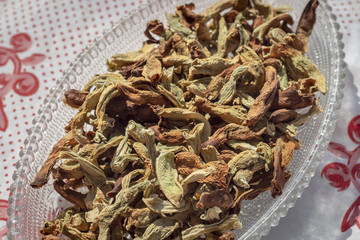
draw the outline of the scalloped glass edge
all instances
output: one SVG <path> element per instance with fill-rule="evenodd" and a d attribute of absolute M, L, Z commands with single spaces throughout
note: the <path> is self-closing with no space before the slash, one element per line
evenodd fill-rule
<path fill-rule="evenodd" d="M 345 55 L 343 51 L 344 45 L 341 40 L 343 36 L 339 31 L 340 26 L 336 21 L 336 17 L 332 12 L 332 8 L 328 5 L 327 0 L 323 0 L 321 3 L 325 9 L 329 12 L 332 23 L 336 30 L 337 34 L 336 38 L 339 51 L 339 75 L 337 91 L 332 94 L 335 95 L 334 103 L 332 106 L 332 111 L 328 111 L 327 115 L 324 118 L 326 122 L 325 127 L 321 130 L 317 141 L 318 147 L 315 149 L 312 161 L 305 167 L 302 181 L 297 183 L 295 187 L 288 191 L 283 193 L 282 198 L 281 206 L 274 209 L 269 209 L 271 213 L 260 224 L 249 229 L 240 239 L 258 239 L 268 234 L 271 228 L 277 226 L 281 217 L 285 216 L 290 208 L 293 207 L 296 201 L 302 194 L 305 188 L 309 186 L 310 181 L 321 161 L 325 153 L 335 128 L 343 97 L 343 91 L 345 84 L 345 72 L 346 64 L 344 60 Z M 43 106 L 38 111 L 38 115 L 33 119 L 32 124 L 34 126 L 29 129 L 28 136 L 24 141 L 24 148 L 19 152 L 20 160 L 16 162 L 16 170 L 12 177 L 14 181 L 11 185 L 10 190 L 10 195 L 8 200 L 10 205 L 7 211 L 9 218 L 6 225 L 9 230 L 7 236 L 9 240 L 14 238 L 12 231 L 12 220 L 16 214 L 16 208 L 15 203 L 20 201 L 24 196 L 18 196 L 15 192 L 22 192 L 21 187 L 23 186 L 22 177 L 25 174 L 23 169 L 28 160 L 26 160 L 31 153 L 32 145 L 37 138 L 42 138 L 41 133 L 41 127 L 48 118 L 50 118 L 48 114 L 51 109 L 51 100 L 58 96 L 64 92 L 64 85 L 68 84 L 68 78 L 71 72 L 75 70 L 77 64 L 82 62 L 85 54 L 90 53 L 91 49 L 98 43 L 109 35 L 109 33 L 114 32 L 117 27 L 125 21 L 140 13 L 141 10 L 150 6 L 156 0 L 150 0 L 145 4 L 141 5 L 138 9 L 131 11 L 127 16 L 120 18 L 119 22 L 112 25 L 112 27 L 104 31 L 101 35 L 96 37 L 93 41 L 85 47 L 85 51 L 81 52 L 77 55 L 76 60 L 70 63 L 69 67 L 63 71 L 62 76 L 56 81 L 56 85 L 50 89 L 50 95 L 44 99 Z M 171 3 L 175 0 L 169 0 Z"/>

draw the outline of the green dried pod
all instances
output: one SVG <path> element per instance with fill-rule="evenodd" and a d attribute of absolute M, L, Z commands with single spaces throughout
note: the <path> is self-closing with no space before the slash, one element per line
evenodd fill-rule
<path fill-rule="evenodd" d="M 211 126 L 207 119 L 202 115 L 198 113 L 190 111 L 186 109 L 176 108 L 169 108 L 153 107 L 154 112 L 161 117 L 165 118 L 183 120 L 189 120 L 191 119 L 199 121 L 204 124 L 203 130 L 201 136 L 201 141 L 203 142 L 207 140 L 211 133 Z"/>
<path fill-rule="evenodd" d="M 173 83 L 170 84 L 170 89 L 171 93 L 175 96 L 178 102 L 183 106 L 185 106 L 184 91 L 183 93 L 182 89 L 175 84 Z"/>
<path fill-rule="evenodd" d="M 237 42 L 236 46 L 248 45 L 250 41 L 250 36 L 248 32 L 246 31 L 242 25 L 242 21 L 251 17 L 249 16 L 243 16 L 251 12 L 247 12 L 246 10 L 244 11 L 239 13 L 236 17 L 234 21 L 230 26 L 229 29 L 229 33 L 227 37 L 228 40 L 235 41 Z M 236 48 L 229 50 L 227 51 L 230 52 L 231 52 L 237 48 L 234 46 Z M 234 34 L 233 35 L 233 36 L 230 35 Z"/>
<path fill-rule="evenodd" d="M 146 228 L 158 218 L 158 214 L 155 213 L 148 208 L 142 208 L 138 209 L 132 209 L 131 212 L 130 216 L 127 219 L 126 229 L 129 230 L 133 227 L 138 228 Z"/>
<path fill-rule="evenodd" d="M 184 146 L 172 146 L 162 145 L 161 143 L 157 143 L 156 148 L 157 152 L 161 153 L 166 152 L 173 152 L 175 154 L 181 152 L 188 152 L 189 150 Z"/>
<path fill-rule="evenodd" d="M 223 105 L 215 103 L 213 103 L 204 98 L 196 96 L 194 105 L 198 107 L 200 110 L 210 114 L 218 116 L 226 122 L 229 123 L 234 123 L 242 125 L 245 125 L 246 123 L 247 110 L 244 108 L 240 106 L 233 106 Z"/>
<path fill-rule="evenodd" d="M 188 211 L 189 210 L 191 206 L 191 202 L 189 201 L 184 200 L 181 202 L 179 207 L 175 207 L 171 202 L 167 200 L 163 200 L 160 198 L 155 194 L 151 194 L 150 196 L 142 199 L 145 205 L 154 212 L 160 214 L 171 214 Z"/>
<path fill-rule="evenodd" d="M 173 79 L 174 71 L 175 67 L 173 66 L 169 68 L 163 68 L 161 77 L 161 81 L 163 86 L 166 90 L 170 90 L 170 83 L 172 83 Z"/>
<path fill-rule="evenodd" d="M 219 96 L 217 103 L 223 105 L 228 103 L 232 101 L 236 92 L 236 86 L 238 81 L 247 73 L 248 69 L 246 66 L 242 65 L 241 65 L 234 69 L 234 70 L 231 75 L 228 82 L 226 83 L 220 91 Z"/>
<path fill-rule="evenodd" d="M 264 3 L 260 0 L 251 0 L 254 6 L 254 8 L 258 10 L 260 15 L 264 16 L 265 19 L 268 20 L 274 17 L 276 13 L 276 11 L 272 5 Z"/>
<path fill-rule="evenodd" d="M 276 127 L 281 131 L 291 138 L 295 138 L 296 137 L 298 133 L 298 129 L 297 126 L 294 125 L 290 123 L 278 123 L 280 124 L 276 124 Z"/>
<path fill-rule="evenodd" d="M 112 99 L 120 95 L 120 93 L 118 90 L 116 85 L 111 85 L 106 88 L 105 88 L 100 97 L 98 101 L 99 101 L 96 107 L 97 125 L 97 129 L 99 132 L 103 132 L 105 128 L 109 127 L 113 127 L 115 119 L 111 118 L 108 117 L 105 112 L 106 112 L 106 106 L 109 102 Z"/>
<path fill-rule="evenodd" d="M 145 174 L 145 170 L 143 169 L 136 169 L 132 171 L 125 176 L 123 177 L 122 182 L 122 189 L 130 188 L 129 187 L 131 182 L 133 178 L 135 178 L 139 176 L 140 175 L 144 176 L 143 175 Z"/>
<path fill-rule="evenodd" d="M 61 158 L 71 159 L 77 161 L 80 165 L 81 170 L 94 187 L 98 187 L 106 193 L 109 189 L 110 190 L 108 185 L 107 184 L 107 179 L 103 171 L 97 166 L 93 164 L 85 159 L 81 157 L 73 151 L 69 150 L 70 151 L 65 151 L 61 152 L 60 157 Z"/>
<path fill-rule="evenodd" d="M 122 189 L 116 196 L 115 202 L 113 204 L 109 205 L 102 210 L 98 217 L 99 221 L 99 239 L 109 239 L 110 235 L 110 230 L 109 226 L 110 226 L 117 216 L 122 214 L 129 209 L 129 205 L 133 202 L 138 194 L 144 191 L 146 187 L 154 183 L 154 180 L 148 181 L 138 183 L 126 189 Z"/>
<path fill-rule="evenodd" d="M 187 91 L 188 91 L 194 94 L 195 95 L 202 97 L 205 97 L 205 93 L 204 92 L 206 91 L 207 87 L 211 80 L 211 78 L 207 77 L 199 79 L 193 80 L 192 80 L 189 85 L 186 86 Z"/>
<path fill-rule="evenodd" d="M 199 155 L 201 151 L 201 138 L 200 138 L 202 131 L 203 133 L 204 124 L 202 123 L 198 124 L 188 133 L 186 132 L 183 133 L 185 139 L 187 143 L 187 148 L 191 151 L 197 155 Z"/>
<path fill-rule="evenodd" d="M 218 14 L 224 10 L 233 6 L 234 6 L 235 1 L 233 0 L 224 0 L 220 2 L 216 2 L 202 12 L 199 16 L 199 17 L 198 21 L 201 23 L 205 23 L 217 16 Z"/>
<path fill-rule="evenodd" d="M 214 57 L 223 57 L 225 56 L 227 41 L 227 37 L 228 31 L 225 19 L 224 17 L 221 17 L 219 21 L 218 35 L 217 44 L 217 51 L 214 55 Z"/>
<path fill-rule="evenodd" d="M 268 33 L 267 35 L 270 40 L 270 43 L 273 44 L 278 43 L 287 44 L 287 43 L 284 39 L 287 33 L 282 29 L 278 27 L 274 28 L 272 28 Z"/>
<path fill-rule="evenodd" d="M 268 120 L 267 122 L 266 131 L 267 134 L 272 137 L 275 136 L 276 132 L 276 127 L 274 123 Z"/>
<path fill-rule="evenodd" d="M 112 73 L 106 73 L 99 75 L 97 75 L 94 77 L 84 86 L 83 91 L 92 91 L 95 86 L 97 90 L 98 89 L 103 87 L 105 88 L 110 85 L 117 84 L 119 83 L 129 85 L 129 83 L 121 74 L 114 72 Z"/>
<path fill-rule="evenodd" d="M 178 173 L 175 167 L 174 163 L 174 159 L 175 155 L 171 152 L 160 153 L 156 160 L 155 169 L 156 174 L 159 184 L 161 190 L 167 198 L 175 207 L 179 208 L 181 202 L 183 198 L 183 189 L 181 185 L 178 181 Z"/>
<path fill-rule="evenodd" d="M 89 139 L 85 136 L 84 135 L 83 126 L 87 120 L 88 119 L 87 114 L 87 113 L 92 111 L 93 110 L 94 110 L 97 105 L 101 95 L 104 89 L 102 88 L 98 88 L 100 89 L 96 89 L 88 94 L 83 105 L 79 108 L 79 112 L 72 120 L 70 124 L 71 126 L 71 131 L 73 136 L 76 141 L 82 145 L 84 145 L 90 143 Z"/>
<path fill-rule="evenodd" d="M 182 185 L 184 195 L 186 195 L 188 191 L 188 185 L 191 183 L 196 182 L 202 179 L 215 172 L 216 171 L 215 167 L 211 166 L 208 167 L 203 169 L 200 169 L 196 170 L 189 175 L 181 182 L 181 187 Z"/>
<path fill-rule="evenodd" d="M 140 236 L 134 239 L 135 240 L 163 240 L 170 236 L 176 229 L 180 227 L 180 223 L 177 222 L 177 220 L 171 219 L 161 218 L 163 219 L 158 219 L 148 226 L 141 238 Z"/>
<path fill-rule="evenodd" d="M 181 55 L 174 54 L 163 58 L 162 61 L 163 65 L 167 67 L 173 67 L 171 66 L 178 67 L 189 67 L 192 65 L 193 61 L 190 57 Z"/>
<path fill-rule="evenodd" d="M 121 70 L 122 66 L 127 66 L 132 64 L 147 56 L 154 48 L 155 44 L 144 44 L 144 45 L 141 49 L 129 52 L 123 54 L 119 54 L 115 55 L 108 59 L 107 63 L 109 72 L 110 71 Z"/>
<path fill-rule="evenodd" d="M 248 93 L 253 96 L 256 96 L 262 88 L 264 84 L 265 80 L 265 70 L 264 66 L 263 61 L 253 49 L 248 46 L 242 45 L 236 51 L 240 58 L 242 63 L 247 67 L 248 72 L 244 80 L 239 84 L 239 88 L 246 93 Z"/>
<path fill-rule="evenodd" d="M 236 150 L 242 150 L 240 151 L 251 150 L 256 151 L 257 149 L 256 145 L 257 141 L 253 142 L 245 141 L 229 140 L 227 143 L 230 147 Z"/>
<path fill-rule="evenodd" d="M 214 76 L 220 73 L 226 69 L 239 62 L 239 58 L 228 59 L 219 57 L 208 57 L 210 58 L 200 59 L 195 59 L 191 65 L 190 69 L 189 70 L 189 74 L 187 80 L 190 81 L 194 79 L 194 75 L 199 74 Z"/>
<path fill-rule="evenodd" d="M 250 166 L 258 162 L 259 160 L 259 155 L 256 151 L 250 150 L 245 150 L 234 157 L 233 159 L 228 162 L 229 170 L 228 179 L 231 179 L 236 173 L 238 171 L 241 169 L 245 169 Z"/>
<path fill-rule="evenodd" d="M 235 96 L 239 96 L 241 100 L 242 106 L 243 104 L 246 108 L 250 109 L 253 104 L 254 104 L 255 100 L 253 97 L 248 94 L 244 93 L 242 90 L 238 89 L 237 90 Z"/>
<path fill-rule="evenodd" d="M 120 142 L 116 149 L 111 161 L 110 166 L 114 172 L 116 172 L 121 173 L 127 166 L 130 160 L 130 159 L 128 156 L 128 155 L 130 151 L 128 141 L 128 133 L 126 130 L 125 136 Z"/>
<path fill-rule="evenodd" d="M 117 137 L 112 137 L 108 142 L 98 145 L 96 149 L 93 150 L 89 157 L 89 161 L 92 163 L 97 164 L 97 160 L 100 155 L 104 153 L 110 149 L 119 145 L 120 143 L 124 138 L 122 135 Z"/>
<path fill-rule="evenodd" d="M 207 209 L 206 213 L 202 214 L 200 217 L 201 220 L 206 221 L 212 223 L 210 222 L 215 222 L 220 220 L 221 219 L 220 215 L 222 212 L 222 210 L 218 207 L 214 207 Z"/>
<path fill-rule="evenodd" d="M 129 135 L 137 141 L 141 142 L 141 143 L 145 144 L 146 147 L 148 151 L 148 153 L 153 165 L 154 165 L 157 154 L 155 144 L 155 134 L 153 130 L 151 129 L 147 129 L 140 124 L 139 124 L 132 120 L 130 120 L 127 128 L 128 130 Z"/>
<path fill-rule="evenodd" d="M 242 225 L 238 218 L 236 214 L 234 214 L 226 217 L 222 220 L 216 223 L 211 224 L 207 225 L 203 224 L 196 225 L 192 227 L 186 229 L 181 232 L 183 240 L 188 240 L 195 239 L 201 235 L 217 231 L 220 231 L 238 229 L 242 228 Z"/>
<path fill-rule="evenodd" d="M 190 29 L 186 27 L 182 24 L 179 16 L 173 14 L 167 13 L 166 14 L 167 24 L 169 27 L 169 28 L 171 31 L 179 34 L 186 39 L 195 39 L 196 37 L 196 36 L 195 32 Z"/>
<path fill-rule="evenodd" d="M 171 84 L 173 90 L 174 89 L 180 96 L 175 95 L 170 89 L 170 91 L 166 90 L 163 86 L 159 85 L 157 85 L 157 90 L 163 95 L 176 107 L 184 108 L 185 107 L 184 105 L 185 103 L 183 95 L 181 95 L 176 87 L 175 86 L 177 85 Z M 181 93 L 183 92 L 180 89 Z"/>
<path fill-rule="evenodd" d="M 289 87 L 288 81 L 288 77 L 286 69 L 286 68 L 281 62 L 281 67 L 279 71 L 276 73 L 278 74 L 279 86 L 280 90 L 284 91 L 286 89 Z"/>
<path fill-rule="evenodd" d="M 271 28 L 274 28 L 279 26 L 281 21 L 284 21 L 289 24 L 292 25 L 294 22 L 292 18 L 289 14 L 280 14 L 267 21 L 256 28 L 253 32 L 253 37 L 261 41 L 265 41 L 265 37 Z"/>
<path fill-rule="evenodd" d="M 214 146 L 210 145 L 209 145 L 204 148 L 201 149 L 201 155 L 205 162 L 207 163 L 209 162 L 221 160 L 221 156 L 220 154 Z"/>
<path fill-rule="evenodd" d="M 249 182 L 253 176 L 254 172 L 254 171 L 251 166 L 251 168 L 243 169 L 239 170 L 235 175 L 232 180 L 237 186 L 242 188 L 245 189 L 249 189 L 250 187 Z"/>
<path fill-rule="evenodd" d="M 263 142 L 259 142 L 256 147 L 257 147 L 256 152 L 258 153 L 260 158 L 265 162 L 265 171 L 270 171 L 268 170 L 272 167 L 273 161 L 273 152 L 271 147 L 267 144 Z"/>
<path fill-rule="evenodd" d="M 292 78 L 292 79 L 297 80 L 305 78 L 311 78 L 316 80 L 316 86 L 319 91 L 324 94 L 327 92 L 326 80 L 316 66 L 308 57 L 303 55 L 299 50 L 294 49 L 287 45 L 278 43 L 272 46 L 269 53 L 266 58 L 276 57 L 275 58 L 283 57 L 285 61 L 285 65 L 288 72 Z"/>

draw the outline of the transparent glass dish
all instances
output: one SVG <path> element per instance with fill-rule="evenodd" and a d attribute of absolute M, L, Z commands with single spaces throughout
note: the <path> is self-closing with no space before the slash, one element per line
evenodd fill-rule
<path fill-rule="evenodd" d="M 51 96 L 45 99 L 43 107 L 39 109 L 37 117 L 33 121 L 33 126 L 30 130 L 23 149 L 20 153 L 20 160 L 16 163 L 17 171 L 13 176 L 14 182 L 11 187 L 10 206 L 8 210 L 9 218 L 6 225 L 9 229 L 8 238 L 21 240 L 34 239 L 40 239 L 39 229 L 45 219 L 52 219 L 68 204 L 53 190 L 51 182 L 39 190 L 32 189 L 29 185 L 40 168 L 53 146 L 64 134 L 63 128 L 74 115 L 76 111 L 65 106 L 61 100 L 65 91 L 71 88 L 79 89 L 96 74 L 106 72 L 106 59 L 116 53 L 121 53 L 139 48 L 145 39 L 143 32 L 147 21 L 158 18 L 165 23 L 164 11 L 173 12 L 176 6 L 189 2 L 184 0 L 155 0 L 148 3 L 130 14 L 94 40 L 75 60 L 57 81 L 57 85 L 50 90 Z M 239 217 L 244 227 L 236 232 L 236 239 L 259 239 L 268 233 L 271 226 L 276 226 L 280 218 L 286 215 L 289 208 L 293 206 L 296 200 L 307 186 L 325 152 L 334 129 L 343 94 L 345 65 L 343 61 L 344 56 L 341 35 L 338 31 L 339 27 L 326 1 L 322 1 L 317 11 L 317 22 L 310 40 L 308 55 L 317 65 L 326 78 L 329 90 L 326 95 L 320 97 L 320 103 L 323 107 L 324 113 L 314 118 L 301 129 L 299 136 L 303 143 L 302 148 L 295 153 L 294 158 L 288 169 L 293 173 L 280 197 L 273 199 L 268 192 L 262 194 L 254 200 L 244 202 Z M 277 6 L 288 5 L 293 7 L 292 16 L 298 21 L 307 0 L 273 0 L 266 2 L 273 3 Z M 212 4 L 215 0 L 196 1 L 196 8 L 199 12 Z"/>

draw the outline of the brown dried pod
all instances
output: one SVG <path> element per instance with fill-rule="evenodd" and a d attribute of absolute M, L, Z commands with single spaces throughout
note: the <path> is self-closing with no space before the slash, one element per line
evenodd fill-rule
<path fill-rule="evenodd" d="M 224 19 L 225 17 L 226 22 L 231 23 L 233 23 L 235 21 L 236 17 L 239 13 L 237 10 L 230 10 L 230 11 L 224 14 Z"/>
<path fill-rule="evenodd" d="M 116 181 L 112 190 L 106 193 L 107 197 L 111 198 L 116 196 L 116 194 L 120 192 L 122 188 L 122 183 L 124 176 L 126 176 L 130 171 L 130 169 L 125 169 L 123 173 L 121 173 L 121 174 Z"/>
<path fill-rule="evenodd" d="M 138 105 L 150 104 L 157 105 L 167 105 L 167 102 L 164 97 L 159 94 L 152 91 L 149 91 L 139 90 L 132 87 L 120 83 L 116 86 L 120 93 L 119 95 L 123 96 L 126 99 Z"/>
<path fill-rule="evenodd" d="M 45 162 L 41 168 L 36 175 L 33 182 L 29 185 L 34 188 L 39 188 L 46 184 L 48 181 L 51 170 L 58 161 L 60 160 L 59 157 L 61 151 L 74 146 L 78 143 L 77 142 L 73 137 L 73 136 L 72 132 L 69 132 L 57 143 L 54 146 Z"/>
<path fill-rule="evenodd" d="M 131 65 L 127 66 L 123 66 L 120 72 L 123 76 L 127 78 L 134 77 L 138 77 L 142 76 L 142 72 L 147 59 L 143 58 L 141 59 L 135 63 Z"/>
<path fill-rule="evenodd" d="M 85 99 L 89 92 L 87 91 L 81 91 L 73 89 L 67 90 L 64 94 L 63 102 L 71 107 L 76 108 L 78 108 L 84 103 Z"/>
<path fill-rule="evenodd" d="M 264 16 L 262 15 L 256 15 L 255 20 L 254 18 L 252 28 L 255 29 L 259 26 L 265 22 Z"/>
<path fill-rule="evenodd" d="M 266 127 L 261 128 L 257 131 L 253 129 L 251 129 L 247 126 L 245 126 L 234 124 L 229 124 L 224 127 L 220 128 L 216 131 L 214 133 L 206 142 L 202 143 L 202 148 L 204 148 L 209 145 L 211 145 L 217 148 L 221 145 L 225 143 L 227 141 L 232 139 L 235 140 L 242 140 L 261 139 L 261 135 L 263 135 L 266 131 Z"/>
<path fill-rule="evenodd" d="M 198 107 L 198 109 L 209 114 L 218 116 L 226 122 L 230 123 L 234 123 L 242 125 L 245 125 L 246 121 L 246 109 L 242 107 L 238 106 L 238 107 L 223 105 L 218 104 L 210 102 L 210 101 L 205 98 L 203 98 L 196 96 L 194 105 Z"/>
<path fill-rule="evenodd" d="M 286 167 L 282 165 L 282 151 L 284 148 L 284 146 L 282 138 L 278 138 L 280 139 L 277 139 L 275 148 L 274 153 L 274 163 L 273 177 L 271 181 L 271 194 L 274 198 L 281 195 L 286 182 L 285 179 L 285 171 Z"/>
<path fill-rule="evenodd" d="M 316 21 L 316 8 L 317 8 L 319 4 L 318 0 L 310 0 L 303 11 L 303 12 L 300 18 L 297 28 L 296 33 L 303 42 L 304 46 L 304 50 L 306 53 L 307 49 L 307 43 L 310 36 L 312 32 L 313 27 Z"/>
<path fill-rule="evenodd" d="M 289 122 L 289 121 L 293 120 L 299 116 L 299 115 L 296 111 L 288 109 L 280 109 L 271 113 L 270 118 L 269 116 L 269 121 L 270 121 L 276 124 L 276 123 L 285 122 Z"/>
<path fill-rule="evenodd" d="M 297 90 L 296 86 L 294 85 L 290 87 L 283 91 L 278 93 L 275 97 L 271 106 L 271 110 L 281 109 L 285 108 L 294 109 L 300 109 L 315 104 L 315 98 L 314 94 L 303 94 Z"/>
<path fill-rule="evenodd" d="M 195 9 L 195 5 L 193 3 L 189 3 L 189 4 L 182 5 L 177 7 L 175 13 L 180 17 L 180 21 L 184 26 L 189 28 L 193 27 L 198 17 L 198 15 L 192 11 Z"/>
<path fill-rule="evenodd" d="M 264 62 L 264 67 L 271 66 L 278 72 L 279 70 L 280 72 L 281 64 L 281 60 L 274 58 L 267 58 L 269 59 L 265 59 Z"/>
<path fill-rule="evenodd" d="M 227 186 L 226 181 L 229 169 L 229 167 L 225 162 L 219 161 L 211 161 L 213 162 L 209 162 L 203 167 L 214 167 L 215 171 L 208 176 L 198 181 L 200 183 L 208 183 L 212 185 L 218 186 L 222 188 L 226 188 Z"/>
<path fill-rule="evenodd" d="M 197 155 L 192 152 L 181 152 L 175 155 L 175 166 L 179 174 L 185 176 L 189 175 L 196 170 L 204 168 L 204 166 L 201 160 L 198 155 Z"/>
<path fill-rule="evenodd" d="M 279 88 L 279 83 L 276 70 L 271 66 L 267 66 L 265 72 L 266 72 L 265 79 L 266 80 L 264 85 L 262 89 L 261 90 L 260 95 L 256 98 L 254 103 L 250 109 L 249 110 L 247 117 L 247 123 L 250 127 L 251 126 L 255 125 L 266 113 L 270 108 L 273 101 L 277 92 L 278 86 Z"/>
<path fill-rule="evenodd" d="M 186 141 L 185 140 L 183 133 L 185 132 L 179 129 L 166 129 L 157 125 L 150 127 L 155 133 L 155 139 L 160 142 L 162 143 L 169 144 L 175 144 L 179 145 L 184 143 Z"/>
<path fill-rule="evenodd" d="M 233 198 L 231 194 L 229 193 L 227 189 L 219 189 L 209 192 L 205 192 L 201 194 L 199 201 L 196 205 L 197 208 L 206 208 L 218 207 L 222 209 L 230 209 L 233 204 Z"/>
<path fill-rule="evenodd" d="M 222 234 L 218 239 L 219 240 L 235 240 L 235 237 L 233 233 L 231 232 L 226 232 Z"/>
<path fill-rule="evenodd" d="M 86 210 L 87 208 L 85 203 L 85 199 L 86 195 L 75 191 L 73 190 L 64 188 L 65 184 L 62 180 L 56 180 L 53 184 L 55 190 L 64 198 L 70 202 L 74 204 L 79 207 L 81 208 L 79 209 Z"/>
<path fill-rule="evenodd" d="M 222 160 L 227 163 L 234 157 L 237 155 L 234 151 L 230 150 L 223 150 L 220 152 Z"/>
<path fill-rule="evenodd" d="M 156 35 L 161 36 L 165 31 L 163 24 L 163 23 L 158 20 L 152 20 L 154 21 L 149 21 L 147 24 L 146 29 L 144 33 L 147 38 L 148 36 L 148 43 L 159 43 L 159 41 L 154 38 L 150 33 L 152 33 Z"/>

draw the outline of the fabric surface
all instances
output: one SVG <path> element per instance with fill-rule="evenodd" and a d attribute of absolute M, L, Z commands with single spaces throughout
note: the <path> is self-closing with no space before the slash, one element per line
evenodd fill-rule
<path fill-rule="evenodd" d="M 18 159 L 18 153 L 22 147 L 32 120 L 56 79 L 60 77 L 62 72 L 84 47 L 103 31 L 144 2 L 140 0 L 71 0 L 66 1 L 48 0 L 0 0 L 0 240 L 6 239 L 5 222 L 7 218 L 6 210 L 8 206 L 9 189 L 12 182 L 12 175 L 15 170 L 15 163 Z M 360 104 L 359 100 L 360 68 L 357 67 L 360 61 L 360 53 L 358 41 L 360 37 L 360 1 L 328 0 L 338 18 L 345 46 L 347 69 L 345 93 L 339 120 L 328 151 L 310 184 L 296 204 L 280 222 L 276 228 L 272 228 L 265 240 L 282 239 L 317 239 L 360 239 L 360 185 L 357 181 L 360 176 L 360 166 L 357 162 L 360 157 Z"/>

